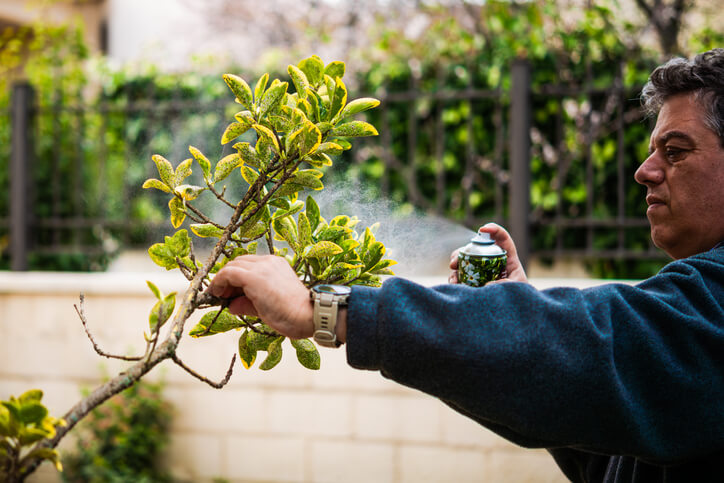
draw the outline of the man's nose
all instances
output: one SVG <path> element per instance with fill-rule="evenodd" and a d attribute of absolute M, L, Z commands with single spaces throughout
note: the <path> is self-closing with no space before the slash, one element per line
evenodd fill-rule
<path fill-rule="evenodd" d="M 635 173 L 634 178 L 637 183 L 644 185 L 655 185 L 661 183 L 664 178 L 664 173 L 660 162 L 657 157 L 657 152 L 653 152 L 639 167 Z"/>

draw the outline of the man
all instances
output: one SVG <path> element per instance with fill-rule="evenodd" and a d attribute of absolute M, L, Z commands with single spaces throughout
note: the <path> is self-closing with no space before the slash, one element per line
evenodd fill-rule
<path fill-rule="evenodd" d="M 650 154 L 637 171 L 634 179 L 645 187 L 653 242 L 675 259 L 655 276 L 635 286 L 610 284 L 583 290 L 561 288 L 539 291 L 528 284 L 508 233 L 496 225 L 482 227 L 509 251 L 508 283 L 497 283 L 478 289 L 455 284 L 426 288 L 400 278 L 391 278 L 379 289 L 353 287 L 346 307 L 331 311 L 320 302 L 323 296 L 342 303 L 346 296 L 317 295 L 315 304 L 286 261 L 279 257 L 241 257 L 228 265 L 212 280 L 211 291 L 217 296 L 233 298 L 231 312 L 258 315 L 280 333 L 295 338 L 324 335 L 316 338 L 331 346 L 345 341 L 348 363 L 357 369 L 379 370 L 386 377 L 434 395 L 462 413 L 519 445 L 547 448 L 568 478 L 574 481 L 639 482 L 724 482 L 724 213 L 724 49 L 714 49 L 691 60 L 675 59 L 655 70 L 642 94 L 645 109 L 658 117 L 650 142 Z"/>

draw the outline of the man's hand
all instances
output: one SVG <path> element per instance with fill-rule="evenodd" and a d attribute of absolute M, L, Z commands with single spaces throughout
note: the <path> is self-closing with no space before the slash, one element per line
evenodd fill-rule
<path fill-rule="evenodd" d="M 480 228 L 480 231 L 489 233 L 492 239 L 502 248 L 507 251 L 506 277 L 489 283 L 497 283 L 511 281 L 516 281 L 528 283 L 528 280 L 522 265 L 518 257 L 516 248 L 513 240 L 507 231 L 502 227 L 494 223 L 489 223 Z M 457 249 L 451 254 L 450 267 L 452 271 L 448 280 L 451 283 L 459 283 L 457 274 L 458 262 L 458 256 L 460 249 Z"/>
<path fill-rule="evenodd" d="M 209 290 L 212 295 L 223 298 L 232 298 L 229 309 L 232 314 L 258 316 L 268 325 L 281 334 L 294 339 L 307 338 L 313 334 L 313 310 L 308 290 L 298 278 L 286 260 L 282 257 L 270 255 L 264 256 L 249 255 L 236 258 L 221 269 L 212 280 Z"/>

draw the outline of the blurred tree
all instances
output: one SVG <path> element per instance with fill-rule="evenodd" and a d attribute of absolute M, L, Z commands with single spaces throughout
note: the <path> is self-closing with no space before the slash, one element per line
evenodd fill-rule
<path fill-rule="evenodd" d="M 682 25 L 686 12 L 694 7 L 695 0 L 674 0 L 667 2 L 664 0 L 636 0 L 636 5 L 642 10 L 652 23 L 657 34 L 660 48 L 663 54 L 670 56 L 681 53 L 678 40 Z"/>

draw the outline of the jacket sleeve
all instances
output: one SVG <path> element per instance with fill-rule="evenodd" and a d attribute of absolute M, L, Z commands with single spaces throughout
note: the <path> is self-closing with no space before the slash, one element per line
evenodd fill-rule
<path fill-rule="evenodd" d="M 674 463 L 724 448 L 724 249 L 714 255 L 694 257 L 669 264 L 663 271 L 639 285 L 609 284 L 589 289 L 559 288 L 539 291 L 527 284 L 509 282 L 482 288 L 448 285 L 426 288 L 402 279 L 390 279 L 379 289 L 354 287 L 348 313 L 347 360 L 355 368 L 381 371 L 384 376 L 442 399 L 449 405 L 519 445 L 551 448 L 566 447 L 608 454 L 625 454 L 660 463 Z"/>

